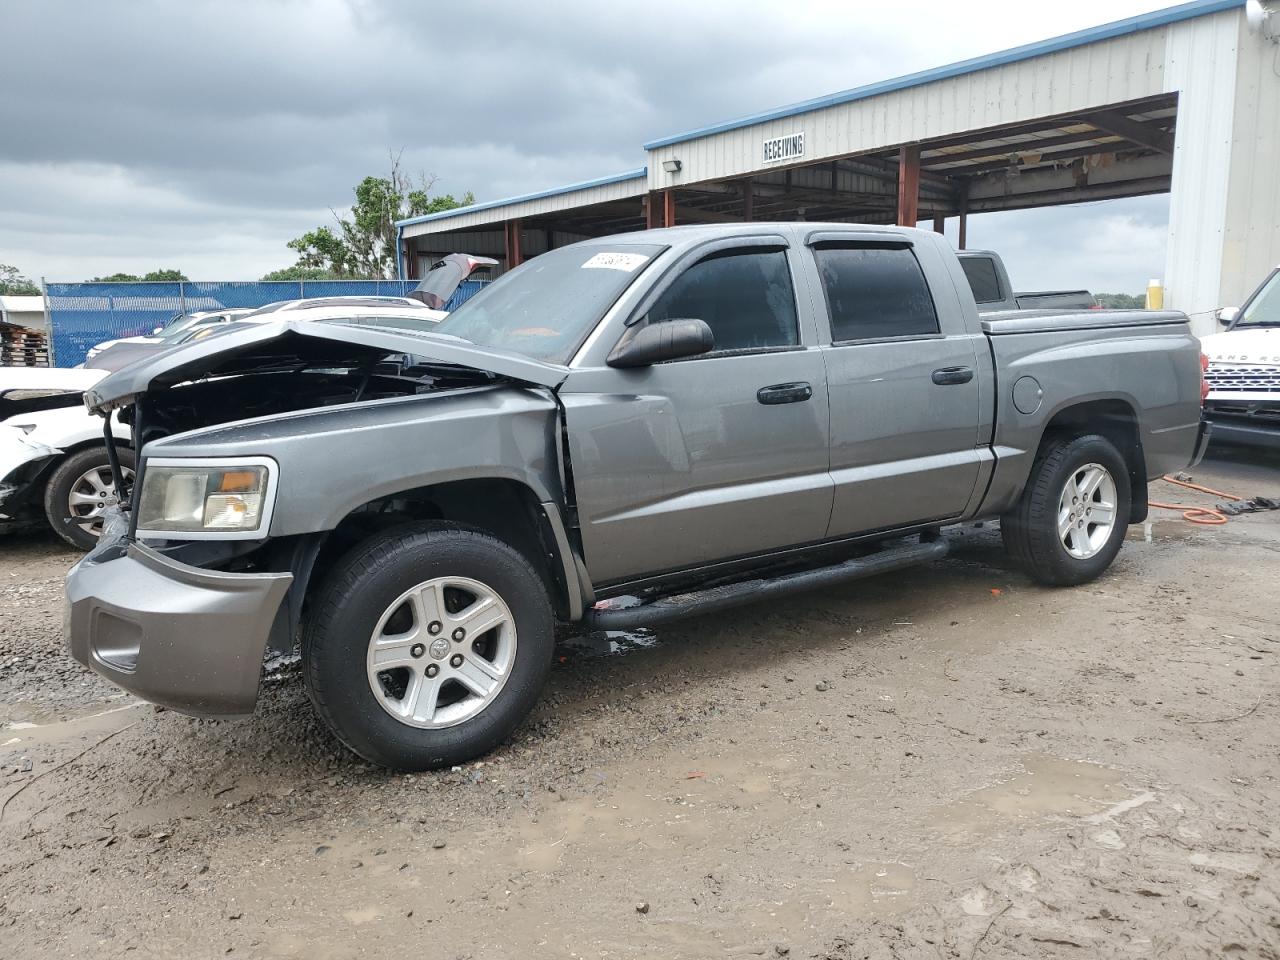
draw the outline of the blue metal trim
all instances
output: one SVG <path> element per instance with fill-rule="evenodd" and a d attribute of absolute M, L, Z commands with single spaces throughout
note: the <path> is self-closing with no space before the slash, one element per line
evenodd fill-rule
<path fill-rule="evenodd" d="M 772 110 L 645 143 L 646 151 L 711 135 L 797 115 L 828 107 L 857 101 L 879 95 L 1025 60 L 1190 19 L 1209 15 L 1245 6 L 1246 0 L 1192 0 L 1186 3 L 994 53 L 804 101 Z"/>
<path fill-rule="evenodd" d="M 396 249 L 397 279 L 403 281 L 405 278 L 403 255 L 403 227 L 397 222 L 396 229 Z"/>
<path fill-rule="evenodd" d="M 442 219 L 554 196 L 585 189 L 647 177 L 647 167 L 642 167 L 635 170 L 529 194 L 471 205 L 437 213 L 424 215 L 396 222 L 397 229 L 410 225 Z"/>

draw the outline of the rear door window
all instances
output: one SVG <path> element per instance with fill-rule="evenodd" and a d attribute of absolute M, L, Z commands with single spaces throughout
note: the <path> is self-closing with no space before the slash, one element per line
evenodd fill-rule
<path fill-rule="evenodd" d="M 653 323 L 672 319 L 695 318 L 705 321 L 713 331 L 715 352 L 756 350 L 797 346 L 800 342 L 795 295 L 785 251 L 754 248 L 713 254 L 686 269 L 659 298 L 648 312 L 648 322 Z"/>
<path fill-rule="evenodd" d="M 988 257 L 960 257 L 962 268 L 969 282 L 975 301 L 979 304 L 999 302 L 1004 299 L 994 261 Z"/>
<path fill-rule="evenodd" d="M 909 246 L 850 243 L 832 243 L 818 246 L 814 252 L 828 308 L 833 342 L 839 343 L 881 339 L 935 336 L 940 332 L 938 317 L 925 276 Z"/>

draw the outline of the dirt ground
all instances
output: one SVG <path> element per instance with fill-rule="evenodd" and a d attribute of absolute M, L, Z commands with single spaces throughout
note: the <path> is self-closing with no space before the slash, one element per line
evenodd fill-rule
<path fill-rule="evenodd" d="M 954 555 L 931 566 L 671 627 L 653 635 L 573 637 L 564 644 L 543 703 L 512 741 L 482 762 L 423 776 L 390 775 L 350 757 L 317 725 L 294 667 L 271 675 L 252 720 L 203 723 L 137 703 L 73 663 L 61 648 L 62 576 L 77 556 L 38 531 L 0 537 L 0 957 L 15 957 L 723 957 L 1280 957 L 1280 597 L 1280 513 L 1248 515 L 1221 527 L 1191 527 L 1169 511 L 1153 511 L 1100 582 L 1067 591 L 1036 587 L 1005 563 L 992 527 L 954 532 Z M 1280 457 L 1220 451 L 1193 473 L 1198 481 L 1232 492 L 1280 496 Z M 1152 497 L 1206 504 L 1213 499 L 1157 483 Z"/>

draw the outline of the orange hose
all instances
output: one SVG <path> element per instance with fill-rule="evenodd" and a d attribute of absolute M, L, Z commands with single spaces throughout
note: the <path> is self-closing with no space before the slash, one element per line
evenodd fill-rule
<path fill-rule="evenodd" d="M 1189 508 L 1184 505 L 1173 504 L 1154 501 L 1148 501 L 1148 505 L 1154 507 L 1182 511 L 1183 519 L 1190 523 L 1202 525 L 1221 525 L 1228 522 L 1228 517 L 1219 511 L 1211 509 L 1194 507 Z M 1229 500 L 1238 501 L 1246 498 L 1181 480 L 1165 475 L 1161 479 L 1169 483 L 1206 493 Z"/>

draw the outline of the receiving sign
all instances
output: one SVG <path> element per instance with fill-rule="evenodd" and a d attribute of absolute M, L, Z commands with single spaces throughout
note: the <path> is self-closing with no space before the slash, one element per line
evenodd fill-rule
<path fill-rule="evenodd" d="M 797 159 L 803 157 L 805 135 L 803 131 L 789 135 L 763 141 L 763 163 L 771 163 Z"/>

